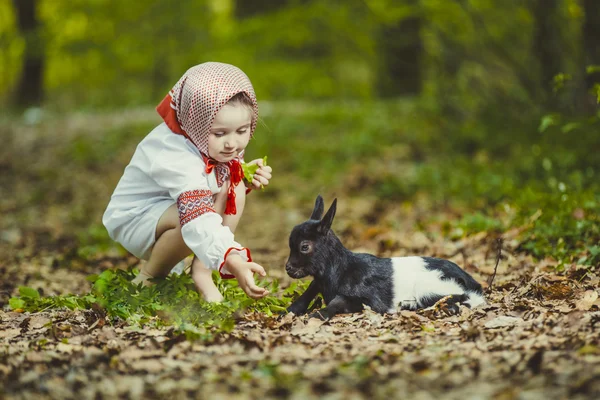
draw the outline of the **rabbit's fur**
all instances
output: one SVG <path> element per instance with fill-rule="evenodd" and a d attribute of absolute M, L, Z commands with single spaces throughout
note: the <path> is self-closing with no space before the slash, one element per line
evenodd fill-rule
<path fill-rule="evenodd" d="M 336 210 L 337 198 L 322 219 L 324 205 L 322 197 L 318 196 L 311 216 L 309 220 L 294 227 L 289 237 L 290 255 L 286 265 L 286 272 L 293 278 L 302 278 L 309 275 L 315 277 L 305 292 L 288 308 L 289 312 L 299 315 L 305 314 L 311 301 L 321 292 L 326 307 L 310 315 L 326 319 L 336 314 L 358 312 L 363 309 L 363 304 L 380 313 L 395 312 L 400 309 L 408 309 L 412 310 L 430 307 L 446 296 L 445 304 L 452 313 L 459 312 L 458 303 L 473 307 L 485 303 L 481 285 L 454 263 L 443 259 L 427 257 L 406 257 L 380 258 L 366 253 L 355 253 L 345 248 L 331 229 Z"/>

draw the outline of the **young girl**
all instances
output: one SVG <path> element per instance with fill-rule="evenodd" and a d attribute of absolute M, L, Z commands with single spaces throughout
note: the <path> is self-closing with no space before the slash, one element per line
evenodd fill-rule
<path fill-rule="evenodd" d="M 259 165 L 250 185 L 245 188 L 241 163 L 245 149 L 256 127 L 258 112 L 256 96 L 248 77 L 237 67 L 223 63 L 209 62 L 190 68 L 156 108 L 164 121 L 140 142 L 113 194 L 103 217 L 103 222 L 111 237 L 137 257 L 147 260 L 134 282 L 148 284 L 149 278 L 166 276 L 177 263 L 193 252 L 192 277 L 198 290 L 207 301 L 221 301 L 222 297 L 212 279 L 211 270 L 218 270 L 223 278 L 237 278 L 240 286 L 249 297 L 263 298 L 269 292 L 255 284 L 253 274 L 266 275 L 262 266 L 252 262 L 250 250 L 235 242 L 233 234 L 243 212 L 247 191 L 268 185 L 272 170 L 259 159 L 248 163 Z"/>

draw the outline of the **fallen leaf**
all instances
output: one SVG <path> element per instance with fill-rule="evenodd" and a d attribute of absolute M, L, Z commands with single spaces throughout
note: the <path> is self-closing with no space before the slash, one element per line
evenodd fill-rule
<path fill-rule="evenodd" d="M 44 362 L 46 358 L 42 352 L 31 351 L 26 354 L 26 357 L 27 361 L 34 363 Z"/>
<path fill-rule="evenodd" d="M 550 274 L 542 276 L 542 279 L 548 282 L 555 282 L 564 281 L 568 279 L 565 276 L 552 274 Z"/>
<path fill-rule="evenodd" d="M 368 306 L 367 307 L 365 304 L 363 313 L 366 318 L 369 322 L 371 326 L 375 327 L 379 327 L 381 324 L 384 318 L 382 315 L 374 311 Z"/>
<path fill-rule="evenodd" d="M 119 359 L 132 361 L 144 358 L 147 358 L 155 355 L 159 356 L 162 352 L 158 353 L 155 351 L 143 349 L 140 349 L 136 347 L 131 346 L 126 348 L 126 349 L 119 353 Z"/>
<path fill-rule="evenodd" d="M 56 348 L 56 350 L 59 352 L 69 354 L 73 353 L 73 352 L 75 349 L 73 345 L 65 343 L 59 342 Z"/>
<path fill-rule="evenodd" d="M 594 290 L 586 290 L 588 291 L 584 292 L 583 296 L 575 302 L 575 306 L 577 310 L 585 311 L 589 310 L 598 298 L 598 293 Z"/>
<path fill-rule="evenodd" d="M 520 318 L 508 316 L 499 316 L 485 323 L 484 326 L 485 328 L 490 329 L 503 327 L 514 326 L 522 322 L 522 319 Z"/>
<path fill-rule="evenodd" d="M 291 334 L 295 336 L 300 336 L 313 335 L 318 332 L 320 328 L 325 322 L 317 318 L 309 318 L 306 324 L 305 324 L 300 320 L 298 318 L 298 322 L 292 326 Z"/>
<path fill-rule="evenodd" d="M 549 299 L 564 299 L 568 298 L 573 294 L 573 290 L 567 282 L 558 281 L 549 285 L 535 285 L 536 290 L 540 296 Z"/>
<path fill-rule="evenodd" d="M 146 359 L 142 360 L 138 360 L 131 362 L 131 368 L 136 371 L 143 371 L 151 373 L 158 373 L 163 370 L 165 366 L 160 360 L 156 359 Z"/>
<path fill-rule="evenodd" d="M 47 324 L 51 322 L 50 318 L 43 316 L 35 315 L 33 316 L 32 316 L 29 322 L 29 328 L 32 329 L 38 329 L 43 327 Z"/>
<path fill-rule="evenodd" d="M 0 330 L 0 338 L 11 339 L 16 337 L 20 335 L 21 331 L 21 329 L 17 328 L 11 328 L 13 329 Z"/>
<path fill-rule="evenodd" d="M 278 329 L 279 329 L 285 326 L 292 325 L 294 320 L 294 314 L 290 313 L 286 313 L 281 319 L 277 321 L 273 328 Z"/>

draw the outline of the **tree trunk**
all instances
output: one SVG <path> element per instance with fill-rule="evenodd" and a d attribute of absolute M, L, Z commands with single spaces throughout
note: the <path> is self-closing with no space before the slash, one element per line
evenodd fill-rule
<path fill-rule="evenodd" d="M 559 5 L 559 0 L 537 0 L 534 4 L 533 14 L 535 24 L 533 42 L 533 51 L 539 66 L 540 78 L 539 83 L 549 102 L 553 103 L 550 99 L 552 95 L 553 83 L 553 77 L 557 74 L 561 72 L 562 65 L 561 54 L 561 39 L 559 31 L 558 11 Z"/>
<path fill-rule="evenodd" d="M 409 17 L 393 25 L 383 27 L 379 38 L 382 61 L 381 74 L 379 78 L 378 91 L 381 97 L 393 97 L 401 95 L 416 95 L 421 92 L 422 84 L 422 67 L 421 63 L 423 48 L 420 32 L 422 22 L 420 17 Z"/>
<path fill-rule="evenodd" d="M 582 30 L 584 53 L 584 68 L 591 65 L 600 66 L 600 0 L 583 0 L 583 6 L 585 15 Z M 593 88 L 595 84 L 600 84 L 600 72 L 594 72 L 586 76 L 585 85 L 585 99 L 584 103 L 585 111 L 593 111 L 597 109 L 598 105 L 596 96 L 589 94 L 589 90 Z"/>
<path fill-rule="evenodd" d="M 275 11 L 287 5 L 291 1 L 287 0 L 235 0 L 235 9 L 234 14 L 236 18 L 241 19 L 250 17 L 261 14 L 264 14 Z"/>
<path fill-rule="evenodd" d="M 16 10 L 18 27 L 25 40 L 25 48 L 22 72 L 14 96 L 16 105 L 20 107 L 26 107 L 40 104 L 43 98 L 44 47 L 40 33 L 40 29 L 39 22 L 36 15 L 37 4 L 37 0 L 13 0 L 14 6 Z"/>

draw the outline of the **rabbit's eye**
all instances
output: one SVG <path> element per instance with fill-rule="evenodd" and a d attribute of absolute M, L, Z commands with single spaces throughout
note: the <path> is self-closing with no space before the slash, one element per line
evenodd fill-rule
<path fill-rule="evenodd" d="M 302 244 L 301 242 L 300 250 L 302 253 L 306 253 L 309 252 L 311 247 L 309 243 L 307 242 L 303 242 Z"/>

